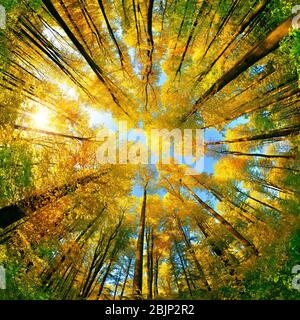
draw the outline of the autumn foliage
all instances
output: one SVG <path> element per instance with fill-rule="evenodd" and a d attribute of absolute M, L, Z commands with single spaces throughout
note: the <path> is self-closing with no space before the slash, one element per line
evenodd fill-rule
<path fill-rule="evenodd" d="M 292 28 L 292 10 L 297 1 L 270 0 L 198 0 L 127 0 L 119 1 L 97 0 L 0 0 L 6 11 L 6 28 L 0 31 L 0 263 L 6 268 L 8 290 L 0 290 L 0 299 L 82 299 L 86 300 L 165 299 L 299 299 L 299 291 L 293 287 L 292 267 L 300 264 L 299 182 L 300 104 L 300 31 Z M 153 129 L 204 129 L 204 170 L 194 175 L 185 175 L 186 165 L 168 164 L 99 164 L 96 155 L 101 142 L 97 136 L 104 127 L 114 131 L 117 120 L 127 121 L 128 129 L 143 128 L 147 134 Z M 128 148 L 137 142 L 130 140 Z M 173 161 L 177 155 L 170 152 Z"/>

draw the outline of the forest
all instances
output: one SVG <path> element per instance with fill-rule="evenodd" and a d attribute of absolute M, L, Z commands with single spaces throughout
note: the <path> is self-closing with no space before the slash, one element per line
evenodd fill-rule
<path fill-rule="evenodd" d="M 0 300 L 300 300 L 300 165 L 300 7 L 295 0 L 0 0 Z M 131 134 L 137 127 L 148 137 L 152 129 L 167 130 L 201 130 L 204 134 L 202 161 L 204 170 L 186 175 L 189 164 L 177 164 L 178 153 L 171 136 L 168 163 L 149 164 L 142 162 L 99 163 L 96 152 L 106 142 L 98 138 L 103 129 L 121 134 L 117 127 L 118 120 L 126 123 Z M 128 142 L 138 161 L 148 140 L 142 142 L 131 138 Z M 188 156 L 193 159 L 197 140 L 193 135 Z M 161 151 L 163 141 L 153 142 Z"/>

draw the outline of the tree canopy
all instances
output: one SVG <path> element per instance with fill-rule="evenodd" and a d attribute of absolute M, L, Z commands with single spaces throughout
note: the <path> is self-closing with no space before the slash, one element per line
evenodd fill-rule
<path fill-rule="evenodd" d="M 299 176 L 300 126 L 300 29 L 292 28 L 295 0 L 121 0 L 0 0 L 6 12 L 6 29 L 0 29 L 0 262 L 6 271 L 7 290 L 0 290 L 0 299 L 112 300 L 143 299 L 300 299 L 300 292 L 293 287 L 293 267 L 300 264 Z M 143 129 L 148 137 L 152 129 L 204 130 L 204 170 L 193 175 L 186 175 L 186 164 L 176 164 L 177 149 L 171 150 L 169 163 L 99 163 L 96 154 L 103 142 L 98 135 L 105 129 L 115 132 L 116 122 L 125 121 L 129 132 L 136 128 Z M 133 147 L 138 142 L 131 139 L 126 146 L 116 145 L 117 149 Z M 159 151 L 161 147 L 160 141 L 154 141 Z"/>

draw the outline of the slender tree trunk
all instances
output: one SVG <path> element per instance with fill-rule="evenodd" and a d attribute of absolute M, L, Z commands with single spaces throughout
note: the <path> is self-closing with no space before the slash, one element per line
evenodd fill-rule
<path fill-rule="evenodd" d="M 50 13 L 66 33 L 72 42 L 80 53 L 85 59 L 100 81 L 101 83 L 105 85 L 112 99 L 117 106 L 129 117 L 128 113 L 121 105 L 118 99 L 112 89 L 112 83 L 106 78 L 104 73 L 102 69 L 95 62 L 90 55 L 85 49 L 84 47 L 78 40 L 59 13 L 54 6 L 51 0 L 43 0 L 44 4 Z"/>
<path fill-rule="evenodd" d="M 175 78 L 177 77 L 178 73 L 180 73 L 182 66 L 183 63 L 189 47 L 191 42 L 193 38 L 194 33 L 198 24 L 199 20 L 207 5 L 205 1 L 203 1 L 197 13 L 196 17 L 194 21 L 188 37 L 180 62 L 178 67 L 175 73 Z"/>
<path fill-rule="evenodd" d="M 133 285 L 133 289 L 132 294 L 135 299 L 141 299 L 142 297 L 143 275 L 143 249 L 144 245 L 145 223 L 146 213 L 147 191 L 147 185 L 145 185 L 144 190 L 143 202 L 141 212 L 140 221 L 139 232 L 136 251 L 136 255 L 134 272 Z"/>
<path fill-rule="evenodd" d="M 272 31 L 261 41 L 257 44 L 239 61 L 230 69 L 217 81 L 196 101 L 192 109 L 183 116 L 182 122 L 185 122 L 192 115 L 212 96 L 218 92 L 250 67 L 257 62 L 262 58 L 267 55 L 278 47 L 280 42 L 288 33 L 291 27 L 293 16 L 291 16 L 285 21 L 279 25 Z"/>
<path fill-rule="evenodd" d="M 211 289 L 204 273 L 202 266 L 201 266 L 199 261 L 197 258 L 196 254 L 192 245 L 184 229 L 180 219 L 175 212 L 175 219 L 177 220 L 177 224 L 179 229 L 181 233 L 187 248 L 194 262 L 199 275 L 206 288 L 210 291 Z"/>
<path fill-rule="evenodd" d="M 273 206 L 266 203 L 249 195 L 245 192 L 236 187 L 235 186 L 235 190 L 240 193 L 244 195 L 248 198 L 251 199 L 256 202 L 260 204 L 269 208 L 278 212 L 280 212 L 282 211 L 278 209 Z"/>
<path fill-rule="evenodd" d="M 86 242 L 91 236 L 94 233 L 95 229 L 99 224 L 99 219 L 106 208 L 106 206 L 104 206 L 94 219 L 90 221 L 90 222 L 87 226 L 80 234 L 76 239 L 75 242 L 80 245 L 80 249 L 82 250 Z M 67 252 L 66 254 L 62 255 L 59 259 L 54 265 L 53 267 L 46 272 L 45 273 L 42 278 L 44 282 L 42 282 L 45 287 L 50 287 L 51 285 L 51 281 L 50 281 L 54 274 L 58 273 L 67 257 L 72 252 L 72 248 L 70 247 Z"/>
<path fill-rule="evenodd" d="M 255 135 L 247 137 L 244 137 L 233 139 L 221 141 L 209 142 L 205 143 L 205 145 L 216 145 L 232 143 L 253 141 L 270 139 L 272 140 L 274 139 L 288 136 L 292 134 L 298 134 L 300 130 L 300 125 L 296 125 L 291 127 L 286 128 L 278 129 L 273 130 L 267 133 Z"/>
<path fill-rule="evenodd" d="M 244 33 L 244 32 L 255 19 L 265 10 L 268 0 L 265 0 L 260 2 L 255 9 L 254 13 L 248 17 L 245 17 L 240 25 L 238 26 L 233 34 L 229 36 L 229 41 L 224 44 L 221 48 L 220 51 L 214 59 L 215 60 L 211 61 L 204 71 L 203 71 L 198 75 L 197 80 L 199 82 L 203 79 L 214 66 L 227 50 L 233 43 L 237 43 L 235 41 L 237 37 Z M 209 50 L 213 41 L 212 41 L 210 45 L 207 48 L 201 60 L 201 62 L 202 62 Z"/>
<path fill-rule="evenodd" d="M 253 252 L 257 255 L 259 254 L 257 250 L 253 244 L 252 244 L 246 239 L 226 220 L 220 215 L 212 208 L 203 201 L 200 198 L 194 191 L 185 184 L 182 185 L 190 192 L 190 194 L 197 200 L 201 206 L 205 209 L 215 218 L 236 238 L 246 247 L 251 248 Z"/>
<path fill-rule="evenodd" d="M 127 268 L 125 277 L 121 292 L 120 296 L 120 300 L 122 300 L 126 286 L 129 275 L 129 274 L 131 267 L 132 262 L 132 258 L 130 256 Z"/>
<path fill-rule="evenodd" d="M 97 247 L 96 247 L 93 259 L 89 269 L 88 275 L 87 276 L 83 283 L 81 293 L 81 297 L 84 298 L 88 297 L 91 291 L 91 289 L 96 279 L 104 264 L 109 252 L 109 250 L 113 241 L 117 236 L 123 220 L 122 217 L 115 228 L 111 233 L 108 238 L 104 237 L 101 234 L 100 236 Z M 115 247 L 111 256 L 113 260 L 116 253 L 117 247 Z M 105 246 L 103 250 L 102 244 L 106 241 Z"/>
<path fill-rule="evenodd" d="M 172 268 L 174 278 L 176 286 L 178 290 L 178 293 L 180 296 L 181 292 L 181 288 L 179 284 L 179 281 L 176 271 L 175 263 L 172 256 L 172 251 L 170 254 L 170 261 Z"/>
<path fill-rule="evenodd" d="M 295 159 L 295 155 L 290 154 L 286 155 L 282 155 L 272 154 L 273 155 L 258 153 L 245 153 L 237 151 L 218 151 L 214 150 L 215 153 L 222 154 L 229 154 L 237 156 L 256 157 L 260 157 L 270 159 L 282 158 L 285 159 Z"/>
<path fill-rule="evenodd" d="M 263 221 L 245 209 L 240 205 L 239 205 L 233 201 L 228 197 L 222 194 L 217 190 L 206 183 L 200 181 L 198 178 L 194 176 L 194 180 L 197 181 L 198 184 L 202 186 L 218 199 L 218 201 L 223 202 L 223 201 L 227 203 L 232 207 L 237 210 L 242 219 L 246 220 L 249 223 L 253 223 L 257 221 L 259 221 L 263 222 Z"/>
<path fill-rule="evenodd" d="M 235 282 L 238 283 L 239 283 L 235 269 L 232 266 L 229 259 L 226 255 L 223 249 L 219 249 L 221 248 L 215 243 L 211 241 L 210 242 L 209 246 L 211 251 L 217 256 L 218 256 L 224 265 L 225 268 L 229 274 L 235 277 Z M 196 219 L 195 219 L 199 228 L 206 239 L 208 236 L 208 231 L 207 229 L 201 222 Z"/>
<path fill-rule="evenodd" d="M 174 240 L 175 247 L 179 258 L 180 262 L 184 275 L 185 279 L 189 292 L 190 296 L 193 297 L 192 291 L 191 288 L 190 281 L 189 281 L 187 273 L 183 259 L 177 244 L 176 240 Z"/>
<path fill-rule="evenodd" d="M 39 209 L 54 202 L 67 195 L 76 191 L 78 187 L 86 185 L 91 182 L 97 181 L 100 177 L 107 174 L 110 170 L 105 170 L 102 172 L 95 173 L 84 177 L 75 179 L 71 182 L 65 184 L 61 186 L 50 189 L 43 193 L 37 194 L 32 195 L 19 201 L 12 205 L 4 207 L 0 209 L 0 228 L 5 228 L 18 221 L 25 217 L 25 216 L 33 213 Z"/>
<path fill-rule="evenodd" d="M 157 256 L 155 257 L 154 272 L 154 298 L 157 299 L 159 294 L 158 286 L 159 272 L 159 260 L 160 260 L 159 256 Z"/>
<path fill-rule="evenodd" d="M 148 289 L 147 297 L 150 301 L 153 297 L 153 289 L 152 291 L 153 285 L 153 244 L 154 246 L 153 240 L 154 236 L 153 235 L 153 231 L 152 227 L 148 226 L 146 234 L 147 246 L 147 291 Z"/>
<path fill-rule="evenodd" d="M 14 125 L 14 128 L 18 130 L 29 131 L 36 133 L 39 133 L 56 137 L 60 137 L 64 138 L 71 139 L 79 141 L 90 141 L 94 138 L 90 137 L 83 137 L 71 135 L 65 134 L 49 131 L 44 130 L 40 129 L 32 128 L 24 126 L 18 125 Z"/>
<path fill-rule="evenodd" d="M 110 274 L 110 272 L 114 259 L 114 257 L 111 258 L 104 275 L 101 282 L 97 296 L 97 299 L 98 301 L 103 291 L 105 283 L 109 274 Z"/>
<path fill-rule="evenodd" d="M 122 268 L 120 268 L 116 281 L 114 292 L 113 299 L 116 300 L 116 297 L 120 281 L 122 274 Z"/>
<path fill-rule="evenodd" d="M 272 89 L 264 95 L 272 93 L 271 97 L 263 97 L 259 97 L 249 102 L 249 101 L 240 105 L 237 109 L 238 113 L 234 112 L 229 116 L 220 121 L 208 124 L 200 129 L 207 129 L 221 124 L 225 122 L 231 121 L 243 115 L 247 115 L 255 111 L 264 109 L 271 106 L 279 103 L 280 101 L 282 104 L 286 101 L 289 101 L 294 95 L 296 96 L 300 91 L 296 84 L 296 88 L 290 88 L 292 87 L 282 89 L 280 85 L 278 91 L 278 87 L 274 94 L 274 92 L 272 92 L 276 89 Z M 225 102 L 228 103 L 229 101 Z"/>
<path fill-rule="evenodd" d="M 124 57 L 123 56 L 122 52 L 115 36 L 111 26 L 110 24 L 107 16 L 105 10 L 102 0 L 98 0 L 98 3 L 100 7 L 102 15 L 103 15 L 107 28 L 109 32 L 109 34 L 115 45 L 117 49 L 119 56 L 121 65 L 123 66 Z"/>

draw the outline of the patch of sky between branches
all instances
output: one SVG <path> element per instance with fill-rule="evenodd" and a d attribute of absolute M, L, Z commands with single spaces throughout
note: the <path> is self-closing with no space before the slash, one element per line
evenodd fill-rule
<path fill-rule="evenodd" d="M 94 109 L 88 106 L 84 105 L 81 107 L 83 111 L 88 113 L 89 117 L 89 124 L 91 128 L 96 128 L 102 125 L 110 130 L 115 133 L 118 131 L 118 125 L 113 117 L 111 112 L 106 112 Z M 214 128 L 210 128 L 205 130 L 205 141 L 214 141 L 223 140 L 224 138 L 223 134 L 219 131 Z M 218 161 L 216 158 L 205 155 L 204 158 L 204 167 L 203 172 L 209 174 L 214 174 L 214 164 Z M 233 128 L 237 126 L 242 124 L 246 124 L 249 120 L 245 116 L 241 116 L 227 124 L 224 129 Z M 137 197 L 143 197 L 143 188 L 137 185 L 132 188 L 132 194 Z M 128 141 L 136 141 L 135 134 L 130 129 L 128 132 Z M 166 191 L 163 189 L 157 190 L 157 194 L 161 197 L 165 196 Z M 204 192 L 200 192 L 202 197 L 206 198 L 207 196 Z M 138 127 L 143 128 L 143 124 L 144 123 L 140 122 Z M 146 140 L 144 137 L 141 142 L 146 144 Z"/>

